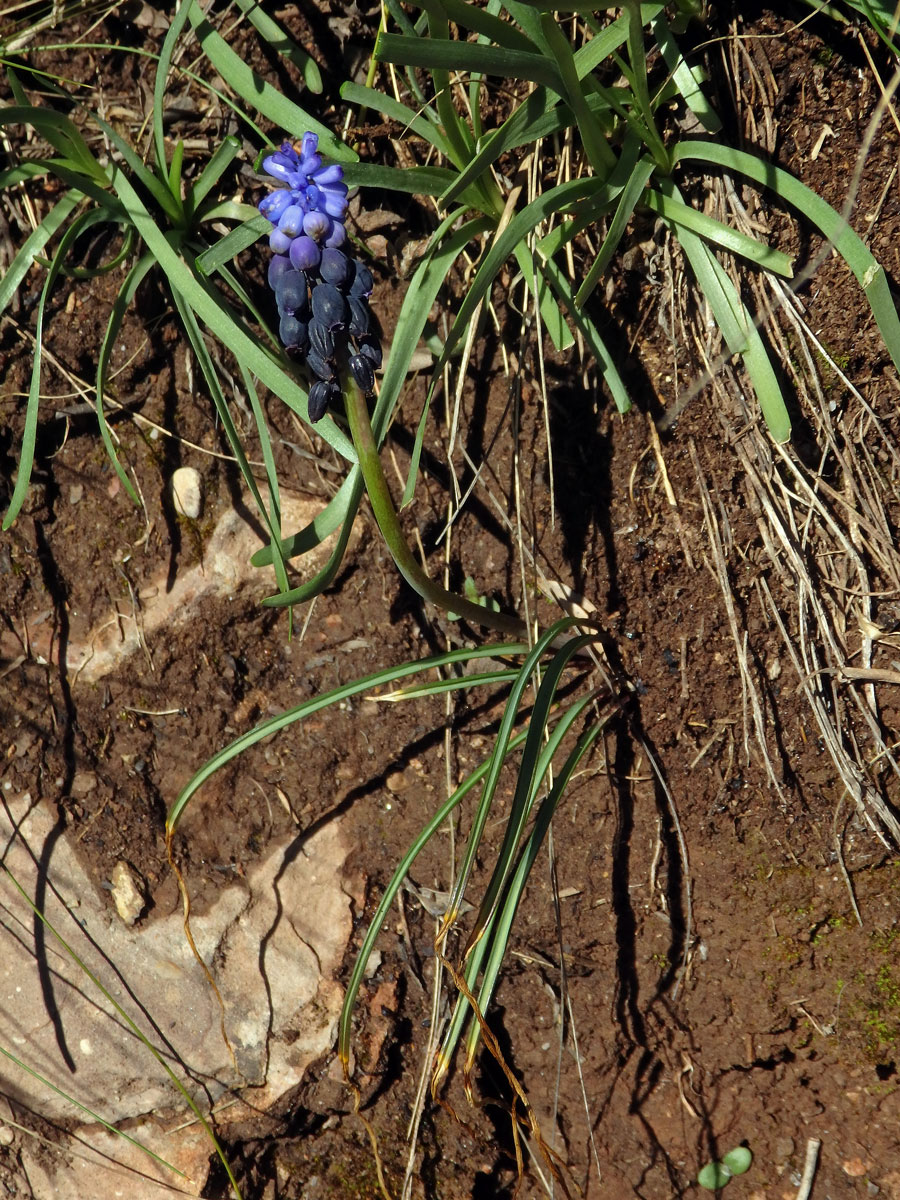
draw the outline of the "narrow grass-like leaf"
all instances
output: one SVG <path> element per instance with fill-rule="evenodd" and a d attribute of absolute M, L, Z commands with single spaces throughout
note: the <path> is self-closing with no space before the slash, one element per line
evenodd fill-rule
<path fill-rule="evenodd" d="M 232 221 L 246 223 L 253 220 L 260 215 L 257 207 L 232 200 L 218 200 L 201 207 L 198 217 L 199 221 L 206 223 L 217 221 Z"/>
<path fill-rule="evenodd" d="M 578 309 L 583 307 L 615 253 L 628 223 L 654 169 L 655 164 L 650 156 L 645 156 L 636 166 L 629 180 L 621 194 L 612 220 L 595 259 L 575 297 L 575 303 Z"/>
<path fill-rule="evenodd" d="M 452 159 L 451 148 L 433 115 L 426 115 L 428 109 L 423 113 L 417 113 L 392 97 L 375 89 L 349 82 L 342 85 L 340 91 L 341 97 L 349 103 L 375 110 L 390 120 L 395 121 L 404 126 L 404 133 L 410 131 L 431 144 L 440 154 Z"/>
<path fill-rule="evenodd" d="M 643 139 L 661 171 L 668 171 L 670 167 L 669 155 L 655 123 L 653 106 L 649 91 L 649 78 L 644 31 L 644 17 L 639 0 L 625 0 L 624 13 L 628 21 L 628 36 L 627 41 L 630 71 L 623 69 L 633 93 L 633 112 L 638 115 L 644 131 Z"/>
<path fill-rule="evenodd" d="M 475 150 L 474 134 L 469 124 L 458 111 L 452 96 L 452 80 L 459 77 L 459 68 L 436 62 L 431 69 L 431 81 L 434 92 L 434 103 L 445 134 L 452 149 L 452 159 L 458 170 L 469 159 Z M 436 4 L 426 5 L 425 16 L 428 34 L 427 45 L 438 43 L 444 44 L 450 40 L 450 22 Z M 378 60 L 373 52 L 373 62 Z M 456 71 L 456 76 L 451 75 L 451 71 Z M 384 35 L 380 31 L 378 37 Z"/>
<path fill-rule="evenodd" d="M 46 303 L 57 277 L 61 272 L 66 256 L 78 237 L 94 225 L 106 221 L 106 213 L 98 208 L 79 215 L 66 229 L 51 261 L 37 307 L 35 326 L 35 349 L 22 438 L 19 453 L 16 483 L 2 526 L 4 531 L 10 527 L 20 510 L 26 496 L 33 468 L 39 409 L 40 385 L 43 356 L 43 326 Z"/>
<path fill-rule="evenodd" d="M 101 118 L 98 114 L 94 114 L 93 119 L 102 130 L 122 156 L 134 176 L 153 197 L 173 226 L 177 227 L 184 224 L 184 213 L 180 197 L 175 197 L 169 189 L 144 163 L 127 141 L 118 134 L 114 128 Z"/>
<path fill-rule="evenodd" d="M 200 787 L 218 770 L 243 752 L 271 735 L 332 705 L 401 678 L 481 658 L 500 657 L 525 653 L 529 648 L 523 643 L 500 643 L 449 651 L 424 659 L 380 670 L 352 681 L 313 698 L 277 716 L 264 721 L 236 739 L 210 759 L 193 777 L 177 797 L 168 814 L 167 829 L 169 837 L 174 833 L 190 800 Z"/>
<path fill-rule="evenodd" d="M 615 167 L 616 157 L 605 138 L 605 131 L 589 108 L 581 82 L 578 77 L 571 45 L 559 25 L 556 16 L 542 13 L 541 20 L 542 32 L 553 54 L 565 89 L 563 95 L 576 119 L 584 150 L 596 176 L 604 180 Z"/>
<path fill-rule="evenodd" d="M 590 696 L 568 707 L 542 747 L 549 707 L 537 718 L 532 718 L 518 771 L 515 806 L 506 821 L 504 843 L 499 851 L 489 887 L 492 896 L 485 895 L 467 944 L 462 977 L 473 994 L 486 957 L 492 968 L 482 985 L 479 1007 L 482 1014 L 486 1011 L 515 911 L 515 906 L 505 905 L 503 913 L 498 912 L 496 904 L 506 882 L 514 870 L 519 842 L 532 807 L 557 750 L 567 732 L 592 700 Z M 451 1061 L 469 1016 L 469 1002 L 464 995 L 459 995 L 439 1052 L 432 1081 L 433 1090 L 437 1088 Z M 498 917 L 506 922 L 505 928 L 501 927 L 498 945 Z M 547 691 L 543 680 L 538 695 Z M 474 1031 L 473 1038 L 477 1041 L 479 1031 Z M 549 691 L 555 692 L 555 683 Z"/>
<path fill-rule="evenodd" d="M 41 177 L 52 172 L 48 160 L 30 160 L 4 170 L 0 170 L 0 191 L 5 191 L 29 180 Z"/>
<path fill-rule="evenodd" d="M 505 827 L 503 840 L 497 855 L 497 865 L 484 892 L 469 940 L 466 954 L 481 937 L 509 876 L 516 850 L 528 819 L 543 774 L 549 766 L 553 751 L 548 748 L 542 770 L 542 747 L 551 710 L 562 675 L 574 656 L 594 640 L 594 635 L 587 634 L 569 639 L 554 655 L 543 671 L 539 688 L 529 715 L 529 735 L 524 749 L 520 771 Z"/>
<path fill-rule="evenodd" d="M 234 424 L 229 406 L 222 392 L 216 369 L 193 311 L 186 301 L 177 290 L 173 288 L 173 297 L 186 332 L 205 379 L 233 453 L 244 480 L 269 531 L 272 544 L 277 544 L 280 537 L 280 528 L 263 501 L 254 475 L 246 456 L 243 439 Z M 273 559 L 279 583 L 286 580 L 282 560 Z M 262 441 L 264 455 L 268 441 L 267 432 L 264 428 L 257 431 Z M 256 403 L 253 412 L 262 414 Z M 254 390 L 251 402 L 256 398 Z"/>
<path fill-rule="evenodd" d="M 209 161 L 204 167 L 197 179 L 190 187 L 190 203 L 194 213 L 201 206 L 202 202 L 230 165 L 241 149 L 241 141 L 232 135 L 228 135 L 218 145 Z"/>
<path fill-rule="evenodd" d="M 552 60 L 552 53 L 550 48 L 547 44 L 541 27 L 540 14 L 529 5 L 516 0 L 501 0 L 502 5 L 512 18 L 515 24 L 525 33 L 534 44 L 540 54 Z"/>
<path fill-rule="evenodd" d="M 781 388 L 754 320 L 746 308 L 730 278 L 707 245 L 684 225 L 679 230 L 679 243 L 692 268 L 699 287 L 708 302 L 731 353 L 741 356 L 751 381 L 770 433 L 776 442 L 785 442 L 790 436 L 791 424 Z M 660 188 L 670 189 L 670 198 L 678 202 L 680 198 L 671 180 L 660 180 Z"/>
<path fill-rule="evenodd" d="M 126 261 L 132 256 L 136 240 L 136 233 L 130 224 L 124 221 L 125 227 L 120 249 L 109 259 L 96 267 L 90 268 L 73 266 L 68 263 L 63 264 L 62 273 L 65 277 L 80 280 L 94 279 L 114 272 Z M 121 224 L 121 221 L 110 221 L 108 216 L 105 223 L 113 225 Z"/>
<path fill-rule="evenodd" d="M 521 637 L 527 633 L 527 625 L 516 615 L 508 614 L 491 605 L 482 605 L 466 596 L 451 592 L 428 576 L 411 550 L 400 522 L 391 492 L 384 474 L 365 397 L 345 367 L 340 372 L 340 385 L 348 422 L 376 522 L 399 572 L 425 602 L 433 604 L 456 620 L 465 620 L 477 627 L 499 630 L 505 634 Z"/>
<path fill-rule="evenodd" d="M 488 218 L 475 218 L 449 234 L 452 227 L 463 213 L 458 210 L 449 215 L 430 239 L 429 246 L 410 283 L 396 323 L 393 340 L 372 422 L 377 444 L 381 445 L 408 372 L 409 363 L 417 346 L 432 306 L 453 262 L 467 244 L 491 227 Z"/>
<path fill-rule="evenodd" d="M 533 53 L 539 51 L 534 42 L 520 29 L 487 10 L 476 6 L 463 0 L 413 0 L 418 6 L 429 12 L 439 12 L 444 19 L 481 35 L 490 42 L 500 47 Z"/>
<path fill-rule="evenodd" d="M 125 315 L 140 284 L 155 264 L 152 254 L 145 253 L 131 268 L 118 293 L 112 308 L 98 356 L 97 365 L 95 400 L 100 433 L 109 458 L 127 493 L 135 504 L 140 504 L 139 497 L 119 459 L 104 412 L 104 397 L 106 390 L 106 376 L 109 360 Z"/>
<path fill-rule="evenodd" d="M 651 28 L 658 48 L 668 68 L 678 92 L 690 110 L 708 133 L 715 135 L 721 131 L 722 123 L 703 91 L 697 76 L 699 69 L 691 69 L 686 62 L 677 44 L 665 15 L 661 13 L 651 21 Z"/>
<path fill-rule="evenodd" d="M 54 158 L 45 160 L 33 160 L 7 172 L 0 173 L 0 190 L 4 190 L 27 178 L 35 178 L 49 174 L 53 175 L 65 184 L 67 188 L 88 197 L 107 210 L 110 222 L 125 222 L 125 213 L 118 201 L 108 190 L 108 179 L 104 175 L 103 186 L 99 185 L 93 176 L 88 176 L 72 167 L 67 160 Z M 0 125 L 4 124 L 4 118 L 7 110 L 0 108 Z"/>
<path fill-rule="evenodd" d="M 241 365 L 241 370 L 245 389 L 250 400 L 255 420 L 265 467 L 271 507 L 267 509 L 270 544 L 276 581 L 282 592 L 288 590 L 288 579 L 285 561 L 280 552 L 281 506 L 279 481 L 266 419 L 258 395 L 254 380 L 248 371 Z"/>
<path fill-rule="evenodd" d="M 574 336 L 568 326 L 551 290 L 544 279 L 543 268 L 543 260 L 535 257 L 526 241 L 519 241 L 514 248 L 514 256 L 532 294 L 536 299 L 541 319 L 555 349 L 560 352 L 568 348 L 574 341 Z"/>
<path fill-rule="evenodd" d="M 791 423 L 780 384 L 753 318 L 743 305 L 739 295 L 727 273 L 709 249 L 700 241 L 689 250 L 687 244 L 692 238 L 683 233 L 681 244 L 717 319 L 729 310 L 736 315 L 742 326 L 746 341 L 744 350 L 740 352 L 771 435 L 776 442 L 782 443 L 790 439 Z M 707 268 L 718 282 L 718 288 L 710 286 L 706 275 Z M 704 257 L 707 261 L 708 268 L 702 265 Z"/>
<path fill-rule="evenodd" d="M 685 227 L 707 241 L 731 253 L 742 256 L 762 269 L 791 279 L 793 272 L 790 256 L 766 245 L 758 240 L 730 227 L 685 203 L 680 198 L 676 200 L 660 191 L 648 189 L 643 198 L 644 204 L 663 219 L 673 230 L 678 238 Z"/>
<path fill-rule="evenodd" d="M 355 163 L 344 168 L 344 178 L 348 185 L 379 188 L 416 195 L 440 196 L 446 192 L 452 181 L 458 178 L 458 172 L 447 168 L 428 166 L 401 168 L 383 166 L 373 163 Z M 471 183 L 458 197 L 461 203 L 477 211 L 483 203 L 483 194 Z"/>
<path fill-rule="evenodd" d="M 525 888 L 538 853 L 546 837 L 552 818 L 579 763 L 603 731 L 604 722 L 598 721 L 583 733 L 555 778 L 553 786 L 539 808 L 534 827 L 524 847 L 511 880 L 502 907 L 492 925 L 483 977 L 478 997 L 479 1008 L 483 1014 L 490 1006 L 500 969 L 505 957 L 511 931 Z M 471 1025 L 466 1050 L 465 1075 L 470 1074 L 481 1037 L 481 1025 L 476 1022 Z M 567 727 L 572 725 L 591 701 L 589 697 L 586 702 L 573 707 L 564 717 Z"/>
<path fill-rule="evenodd" d="M 222 1165 L 236 1196 L 240 1200 L 241 1194 L 225 1154 L 207 1119 L 190 1093 L 179 1079 L 166 1059 L 104 985 L 40 910 L 6 865 L 0 863 L 4 873 L 42 924 L 50 933 L 68 957 L 83 973 L 163 1070 L 184 1099 L 204 1130 Z M 127 1135 L 123 1135 L 129 1142 L 134 1140 Z M 145 1150 L 141 1144 L 135 1141 L 135 1145 Z M 119 1130 L 113 1131 L 121 1135 Z"/>
<path fill-rule="evenodd" d="M 353 465 L 346 482 L 351 485 L 345 505 L 346 514 L 336 544 L 323 568 L 318 571 L 313 578 L 295 588 L 263 600 L 262 604 L 267 607 L 278 607 L 307 602 L 332 585 L 342 564 L 354 522 L 365 487 L 361 471 L 358 465 Z"/>
<path fill-rule="evenodd" d="M 352 508 L 350 498 L 354 488 L 353 480 L 356 469 L 354 465 L 337 492 L 312 522 L 305 529 L 282 540 L 280 544 L 281 554 L 287 559 L 298 557 L 317 546 L 345 521 L 347 514 Z M 253 555 L 251 562 L 254 567 L 262 567 L 272 564 L 271 548 L 266 547 L 259 550 Z"/>
<path fill-rule="evenodd" d="M 399 0 L 385 0 L 385 6 L 394 21 L 405 37 L 419 37 L 417 29 L 403 8 Z M 414 89 L 413 93 L 421 102 L 423 97 L 420 89 Z"/>
<path fill-rule="evenodd" d="M 827 0 L 801 0 L 801 2 L 806 4 L 815 11 L 816 15 L 823 15 L 843 25 L 849 24 L 848 16 L 833 4 L 827 3 Z M 853 0 L 845 0 L 846 3 L 852 4 Z"/>
<path fill-rule="evenodd" d="M 286 32 L 281 24 L 268 15 L 262 8 L 259 0 L 236 0 L 239 7 L 247 16 L 265 42 L 293 64 L 300 71 L 307 89 L 315 94 L 320 94 L 323 89 L 321 73 L 317 64 Z"/>
<path fill-rule="evenodd" d="M 561 132 L 575 124 L 575 117 L 570 107 L 541 86 L 530 93 L 499 128 L 484 138 L 474 158 L 467 164 L 440 198 L 444 205 L 462 197 L 463 191 L 475 179 L 496 163 L 503 154 Z M 610 98 L 617 95 L 617 89 L 612 88 L 589 94 L 585 101 L 587 108 L 606 136 L 612 129 L 609 113 L 618 111 L 622 106 L 619 102 L 612 103 Z"/>
<path fill-rule="evenodd" d="M 504 78 L 525 79 L 551 88 L 561 95 L 565 94 L 559 74 L 551 60 L 539 54 L 447 39 L 412 39 L 399 35 L 381 33 L 377 39 L 374 54 L 375 61 L 399 65 L 458 72 L 474 72 Z"/>
<path fill-rule="evenodd" d="M 357 155 L 337 138 L 331 129 L 315 119 L 263 79 L 229 46 L 208 21 L 199 5 L 193 0 L 190 6 L 190 19 L 205 54 L 228 85 L 242 98 L 252 97 L 254 106 L 280 129 L 294 136 L 306 131 L 318 134 L 320 152 L 340 162 L 355 161 Z"/>
<path fill-rule="evenodd" d="M 586 23 L 595 19 L 598 9 L 596 4 L 592 4 L 590 0 L 559 0 L 559 4 L 554 0 L 519 0 L 523 7 L 533 8 L 536 12 L 549 11 L 563 13 L 574 13 L 583 14 Z M 665 4 L 657 3 L 655 4 L 641 4 L 641 10 L 644 15 L 643 19 L 646 24 L 655 13 L 663 9 Z"/>
<path fill-rule="evenodd" d="M 898 29 L 896 8 L 893 0 L 844 0 L 848 7 L 859 13 L 867 19 L 876 33 L 894 55 L 900 54 L 900 46 L 896 40 Z M 834 4 L 827 3 L 822 0 L 804 0 L 808 7 L 814 9 L 817 15 L 825 15 L 842 25 L 848 25 L 850 21 L 844 12 Z"/>
<path fill-rule="evenodd" d="M 271 345 L 280 351 L 280 343 L 274 333 L 269 329 L 266 321 L 255 305 L 241 278 L 231 269 L 230 265 L 223 264 L 219 268 L 219 275 L 228 288 L 233 292 L 239 304 L 239 311 L 249 313 L 268 337 Z M 227 311 L 230 315 L 233 310 L 229 307 Z"/>
<path fill-rule="evenodd" d="M 367 968 L 369 957 L 393 902 L 418 854 L 438 831 L 468 792 L 483 780 L 489 769 L 492 760 L 488 759 L 467 776 L 424 827 L 402 860 L 387 886 L 364 939 L 347 987 L 339 1024 L 338 1054 L 346 1073 L 349 1065 L 352 1018 L 359 990 Z M 526 729 L 511 738 L 508 744 L 508 754 L 515 752 L 528 735 Z"/>
<path fill-rule="evenodd" d="M 184 149 L 184 141 L 180 137 L 173 148 L 172 159 L 166 174 L 169 190 L 175 200 L 181 203 L 183 208 L 182 191 L 182 176 Z"/>
<path fill-rule="evenodd" d="M 0 1054 L 13 1063 L 42 1086 L 59 1096 L 76 1109 L 85 1114 L 94 1122 L 116 1136 L 132 1145 L 159 1165 L 183 1179 L 189 1179 L 186 1174 L 134 1137 L 107 1121 L 103 1117 L 71 1095 L 58 1087 L 0 1044 Z"/>
<path fill-rule="evenodd" d="M 600 367 L 603 379 L 610 391 L 618 411 L 623 414 L 631 409 L 631 400 L 614 358 L 593 321 L 576 306 L 571 284 L 553 260 L 547 259 L 544 266 L 544 273 L 574 323 L 580 330 Z"/>
<path fill-rule="evenodd" d="M 37 256 L 72 214 L 82 199 L 81 193 L 69 192 L 60 199 L 32 232 L 21 246 L 4 274 L 0 278 L 0 315 L 4 312 L 33 264 Z"/>
<path fill-rule="evenodd" d="M 446 206 L 461 195 L 465 188 L 493 165 L 502 155 L 523 144 L 562 130 L 575 121 L 571 111 L 566 107 L 564 113 L 558 113 L 555 107 L 558 102 L 555 96 L 551 97 L 546 88 L 540 87 L 530 94 L 514 111 L 501 126 L 486 138 L 470 162 L 458 175 L 454 175 L 453 182 L 441 195 L 441 203 Z"/>
<path fill-rule="evenodd" d="M 629 28 L 629 19 L 627 14 L 623 12 L 611 22 L 583 44 L 575 53 L 575 61 L 578 78 L 583 79 L 613 55 L 627 41 Z M 654 3 L 641 5 L 641 18 L 645 25 L 665 9 L 664 3 Z M 550 11 L 579 11 L 570 8 L 564 1 L 561 9 L 554 3 L 540 5 Z M 591 7 L 585 4 L 586 9 Z"/>
<path fill-rule="evenodd" d="M 17 106 L 27 107 L 30 103 L 28 96 L 16 72 L 7 62 L 6 69 L 7 80 L 15 102 Z"/>
<path fill-rule="evenodd" d="M 30 105 L 26 106 L 6 106 L 0 109 L 0 125 L 24 125 L 32 127 L 53 146 L 62 159 L 64 164 L 102 187 L 107 183 L 106 173 L 92 154 L 76 126 L 64 116 L 51 109 Z M 7 72 L 8 78 L 14 73 Z"/>
<path fill-rule="evenodd" d="M 166 149 L 164 129 L 165 94 L 172 58 L 177 43 L 187 23 L 194 0 L 184 0 L 172 18 L 161 48 L 155 72 L 153 98 L 153 131 L 157 170 L 161 180 L 167 177 Z M 181 199 L 180 187 L 177 192 L 172 188 L 170 178 L 170 189 L 180 206 Z"/>
<path fill-rule="evenodd" d="M 436 370 L 442 369 L 473 317 L 478 305 L 488 292 L 500 268 L 512 252 L 516 244 L 544 219 L 565 209 L 566 205 L 598 190 L 602 185 L 602 181 L 588 177 L 561 184 L 540 195 L 512 218 L 507 226 L 495 238 L 479 267 L 449 332 L 442 356 Z"/>
<path fill-rule="evenodd" d="M 396 325 L 392 349 L 373 419 L 373 428 L 377 444 L 381 444 L 407 374 L 409 364 L 437 295 L 453 263 L 468 243 L 492 227 L 487 217 L 476 218 L 451 233 L 452 228 L 462 214 L 462 210 L 454 210 L 441 224 L 432 236 L 426 256 L 417 268 L 406 294 Z M 427 413 L 434 385 L 428 391 L 412 451 L 409 470 L 400 508 L 407 505 L 412 498 L 418 473 Z M 436 368 L 433 379 L 439 376 Z"/>
<path fill-rule="evenodd" d="M 247 112 L 230 96 L 201 75 L 175 62 L 173 69 L 231 110 L 249 129 L 258 141 L 265 142 L 266 134 Z M 158 61 L 159 56 L 150 50 L 135 46 L 124 47 L 106 42 L 79 42 L 79 49 L 83 51 L 92 50 L 112 51 L 121 54 L 124 50 L 133 55 Z M 71 50 L 71 43 L 42 44 L 41 50 L 45 52 L 54 50 L 67 52 Z"/>
<path fill-rule="evenodd" d="M 271 222 L 258 213 L 250 219 L 224 236 L 196 258 L 195 263 L 198 270 L 205 276 L 213 275 L 223 264 L 231 261 L 240 253 L 256 242 L 272 229 Z"/>
<path fill-rule="evenodd" d="M 478 807 L 474 816 L 465 853 L 450 897 L 439 940 L 443 938 L 458 918 L 460 907 L 484 831 L 500 776 L 506 757 L 514 723 L 518 714 L 523 694 L 540 659 L 555 638 L 575 625 L 575 618 L 566 617 L 557 622 L 538 639 L 525 661 L 508 699 L 496 738 Z"/>
<path fill-rule="evenodd" d="M 517 677 L 518 669 L 504 668 L 495 671 L 447 677 L 369 697 L 374 701 L 395 703 L 432 696 L 455 690 L 462 690 L 476 686 L 494 685 L 508 682 Z"/>
<path fill-rule="evenodd" d="M 696 161 L 712 163 L 745 176 L 762 186 L 772 189 L 782 201 L 798 209 L 802 216 L 809 219 L 831 243 L 847 264 L 863 288 L 888 350 L 895 365 L 900 371 L 900 320 L 884 270 L 868 248 L 839 213 L 817 194 L 787 172 L 766 161 L 747 153 L 712 143 L 684 141 L 674 148 L 673 162 Z"/>

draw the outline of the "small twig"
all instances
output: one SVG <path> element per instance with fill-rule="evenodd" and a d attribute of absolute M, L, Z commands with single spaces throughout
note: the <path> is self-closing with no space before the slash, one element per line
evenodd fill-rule
<path fill-rule="evenodd" d="M 821 1140 L 814 1138 L 809 1138 L 807 1143 L 805 1164 L 802 1176 L 795 1200 L 808 1200 L 811 1190 L 817 1166 L 818 1156 L 821 1145 Z"/>
<path fill-rule="evenodd" d="M 852 908 L 861 929 L 864 925 L 856 899 L 852 881 L 844 861 L 843 850 L 843 826 L 838 830 L 838 819 L 843 806 L 844 796 L 843 793 L 834 812 L 832 824 L 832 832 L 838 865 L 847 889 Z"/>

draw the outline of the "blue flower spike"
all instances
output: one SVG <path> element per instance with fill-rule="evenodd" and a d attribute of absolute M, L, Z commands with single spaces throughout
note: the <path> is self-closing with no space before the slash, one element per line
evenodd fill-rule
<path fill-rule="evenodd" d="M 381 344 L 374 333 L 368 301 L 375 283 L 367 267 L 341 250 L 346 241 L 347 187 L 340 164 L 324 164 L 318 150 L 318 135 L 308 132 L 303 135 L 299 151 L 287 142 L 263 160 L 263 170 L 281 185 L 259 202 L 259 211 L 274 225 L 268 241 L 273 254 L 266 277 L 274 292 L 280 320 L 279 336 L 293 359 L 304 362 L 313 379 L 309 392 L 308 409 L 311 422 L 318 421 L 341 395 L 339 381 L 342 370 L 349 373 L 366 396 L 375 391 L 374 370 L 382 365 Z"/>

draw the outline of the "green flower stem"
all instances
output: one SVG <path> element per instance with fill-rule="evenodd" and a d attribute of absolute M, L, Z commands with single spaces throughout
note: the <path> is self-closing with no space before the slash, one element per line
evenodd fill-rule
<path fill-rule="evenodd" d="M 499 613 L 446 590 L 428 577 L 417 563 L 404 537 L 389 489 L 383 473 L 365 399 L 345 367 L 341 372 L 341 385 L 349 426 L 368 495 L 381 533 L 403 578 L 421 597 L 447 613 L 452 613 L 474 625 L 490 628 L 519 639 L 527 639 L 527 628 L 519 618 Z"/>

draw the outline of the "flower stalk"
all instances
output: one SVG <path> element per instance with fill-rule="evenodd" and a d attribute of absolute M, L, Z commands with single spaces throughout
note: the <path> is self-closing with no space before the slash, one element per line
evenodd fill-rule
<path fill-rule="evenodd" d="M 340 380 L 348 423 L 366 488 L 379 529 L 403 578 L 424 599 L 444 611 L 478 626 L 492 629 L 519 639 L 527 639 L 527 627 L 519 618 L 494 611 L 447 590 L 428 577 L 417 562 L 405 539 L 381 465 L 365 398 L 346 367 L 341 367 Z"/>

